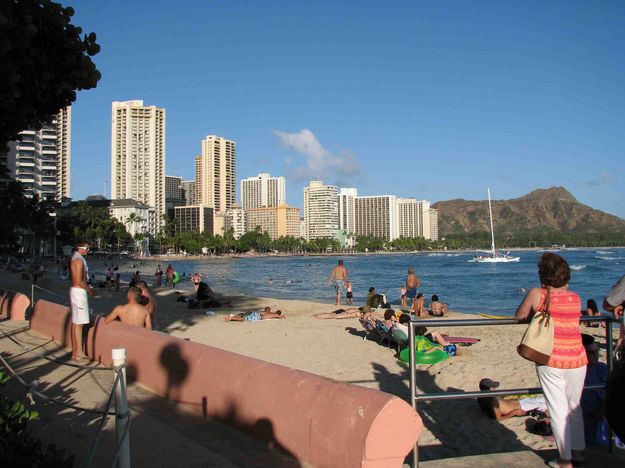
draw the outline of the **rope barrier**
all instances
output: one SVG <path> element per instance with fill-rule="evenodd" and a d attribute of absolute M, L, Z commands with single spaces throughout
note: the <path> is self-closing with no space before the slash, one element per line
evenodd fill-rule
<path fill-rule="evenodd" d="M 79 364 L 58 360 L 58 359 L 49 357 L 41 353 L 38 353 L 33 349 L 21 343 L 10 335 L 0 328 L 0 332 L 7 338 L 23 349 L 28 352 L 32 352 L 42 359 L 62 365 L 81 369 L 98 370 L 116 370 L 112 367 L 91 366 Z M 49 344 L 55 340 L 51 340 L 43 344 Z"/>
<path fill-rule="evenodd" d="M 104 412 L 100 410 L 96 410 L 82 407 L 63 402 L 55 398 L 50 397 L 34 388 L 38 385 L 37 381 L 30 382 L 30 384 L 23 380 L 19 374 L 11 367 L 0 353 L 0 360 L 9 373 L 21 384 L 25 387 L 29 389 L 29 393 L 51 402 L 67 408 L 98 415 L 104 414 Z M 108 411 L 107 415 L 114 415 L 117 413 Z"/>
<path fill-rule="evenodd" d="M 33 308 L 34 306 L 34 289 L 38 289 L 47 293 L 48 294 L 63 300 L 65 304 L 69 304 L 69 300 L 66 296 L 62 296 L 54 292 L 47 289 L 41 287 L 35 284 L 32 284 L 32 298 L 31 296 L 32 304 Z"/>

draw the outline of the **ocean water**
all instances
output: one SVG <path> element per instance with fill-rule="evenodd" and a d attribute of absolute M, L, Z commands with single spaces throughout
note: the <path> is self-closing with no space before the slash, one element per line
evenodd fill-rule
<path fill-rule="evenodd" d="M 355 304 L 363 306 L 369 286 L 374 286 L 379 293 L 384 293 L 392 304 L 399 304 L 400 287 L 404 283 L 407 267 L 414 267 L 422 283 L 420 289 L 428 299 L 434 293 L 454 310 L 469 313 L 482 313 L 512 315 L 523 297 L 519 289 L 539 286 L 537 264 L 542 251 L 512 251 L 513 255 L 522 257 L 519 263 L 483 264 L 470 262 L 474 253 L 420 253 L 381 255 L 349 255 L 341 256 L 211 258 L 207 260 L 172 261 L 175 270 L 186 275 L 180 284 L 182 288 L 189 287 L 188 276 L 195 272 L 201 273 L 216 292 L 264 296 L 288 299 L 299 299 L 334 303 L 334 289 L 328 282 L 329 274 L 339 258 L 343 259 L 352 283 Z M 572 270 L 571 289 L 579 294 L 584 304 L 587 299 L 595 299 L 600 307 L 605 293 L 625 272 L 625 249 L 568 249 L 557 252 L 567 260 Z M 168 265 L 164 261 L 163 270 Z"/>

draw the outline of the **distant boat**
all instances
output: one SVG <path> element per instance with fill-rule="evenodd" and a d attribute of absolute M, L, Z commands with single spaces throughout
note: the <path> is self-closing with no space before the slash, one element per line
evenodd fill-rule
<path fill-rule="evenodd" d="M 490 221 L 491 237 L 491 251 L 484 251 L 478 250 L 479 254 L 478 256 L 477 252 L 473 261 L 479 263 L 498 263 L 519 262 L 520 257 L 511 256 L 509 251 L 505 253 L 498 252 L 495 246 L 495 242 L 492 212 L 490 190 L 488 188 L 488 197 Z"/>

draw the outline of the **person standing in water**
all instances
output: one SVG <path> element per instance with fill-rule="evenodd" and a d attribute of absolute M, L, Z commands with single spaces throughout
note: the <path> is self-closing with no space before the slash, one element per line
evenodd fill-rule
<path fill-rule="evenodd" d="M 343 260 L 339 260 L 337 266 L 333 268 L 330 276 L 329 281 L 334 286 L 336 294 L 336 299 L 335 304 L 340 305 L 341 301 L 342 293 L 345 288 L 345 285 L 348 278 L 347 276 L 347 272 L 343 264 Z"/>

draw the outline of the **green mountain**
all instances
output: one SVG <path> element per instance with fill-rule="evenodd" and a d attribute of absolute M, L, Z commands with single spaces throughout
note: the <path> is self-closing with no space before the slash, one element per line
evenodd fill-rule
<path fill-rule="evenodd" d="M 554 187 L 546 189 L 539 189 L 519 198 L 507 200 L 492 200 L 494 227 L 497 239 L 503 236 L 531 232 L 555 231 L 577 235 L 595 234 L 610 235 L 625 235 L 625 220 L 613 215 L 592 208 L 577 201 L 574 196 L 563 187 Z M 432 206 L 438 210 L 439 222 L 439 236 L 474 234 L 481 232 L 490 232 L 487 200 L 477 201 L 457 199 L 438 202 Z"/>

